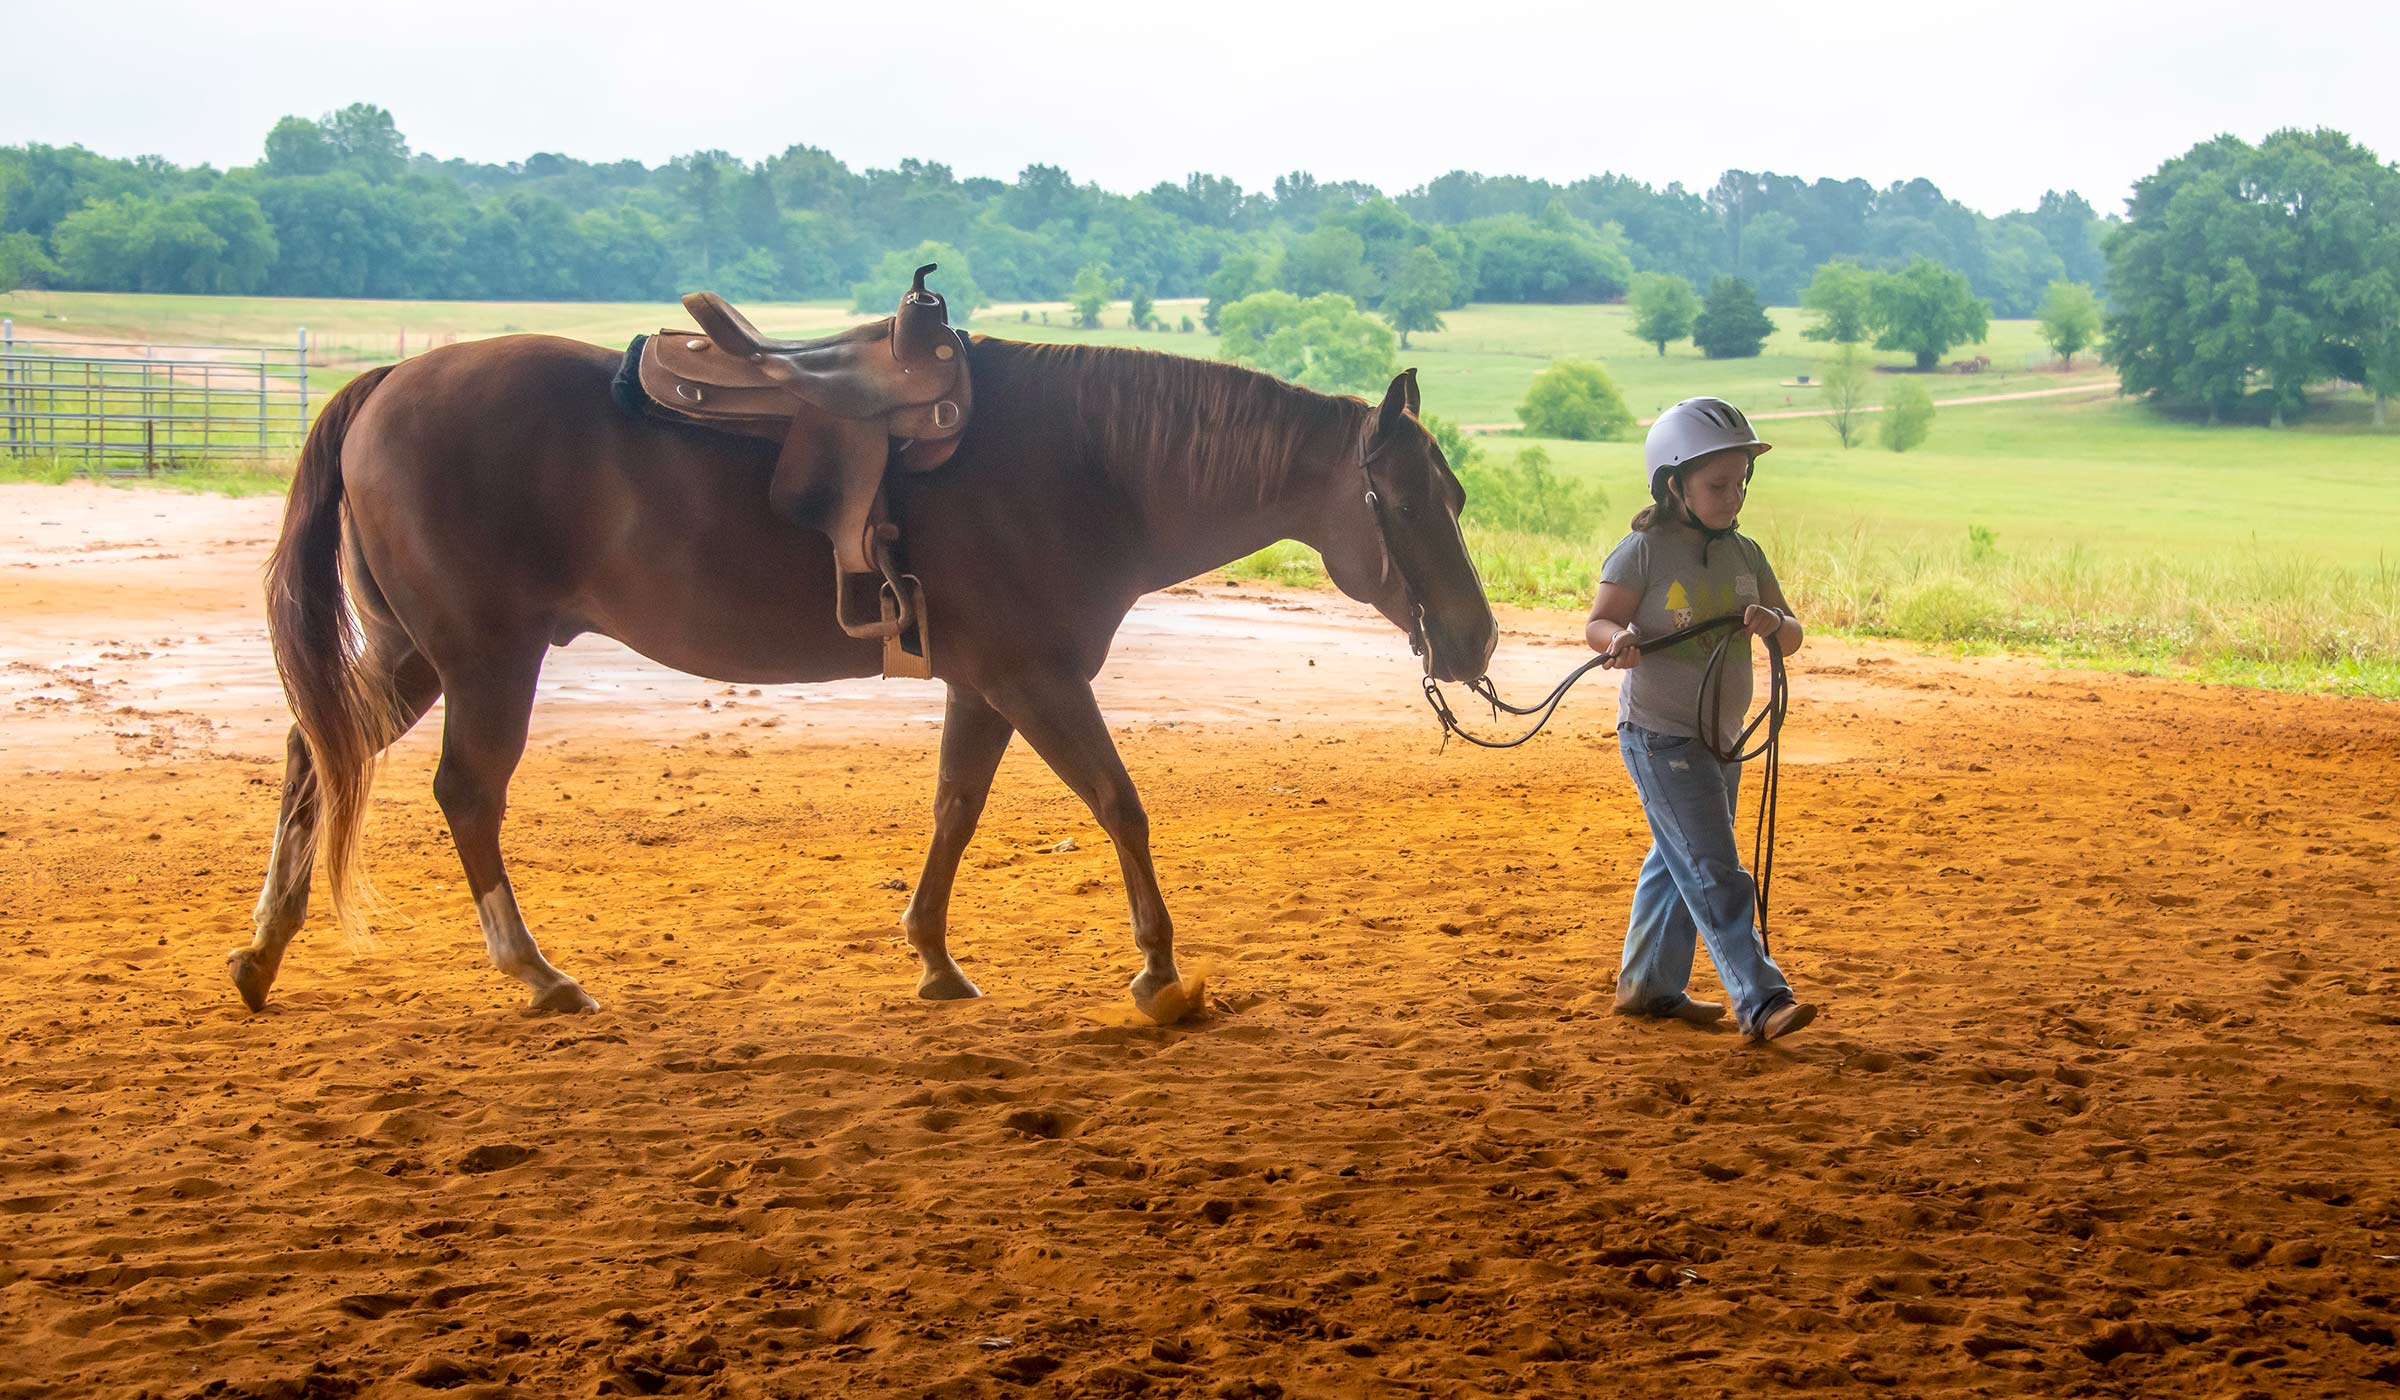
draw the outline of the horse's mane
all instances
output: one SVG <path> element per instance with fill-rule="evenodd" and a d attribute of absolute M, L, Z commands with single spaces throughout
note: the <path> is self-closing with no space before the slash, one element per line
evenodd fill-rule
<path fill-rule="evenodd" d="M 1359 399 L 1323 394 L 1235 365 L 1131 348 L 1010 342 L 1011 353 L 1024 357 L 1033 381 L 1058 387 L 1079 426 L 1081 443 L 1128 493 L 1148 502 L 1263 502 L 1277 497 L 1309 450 L 1340 450 L 1361 433 L 1370 407 Z"/>

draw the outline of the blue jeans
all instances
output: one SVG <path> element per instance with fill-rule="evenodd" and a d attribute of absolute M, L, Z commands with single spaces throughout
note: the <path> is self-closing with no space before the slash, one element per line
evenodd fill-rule
<path fill-rule="evenodd" d="M 1682 1003 L 1693 966 L 1695 935 L 1705 941 L 1740 1028 L 1746 1032 L 1793 994 L 1781 969 L 1771 960 L 1756 925 L 1756 884 L 1741 862 L 1734 826 L 1741 767 L 1719 762 L 1698 740 L 1655 733 L 1629 723 L 1620 725 L 1620 751 L 1640 795 L 1653 840 L 1636 885 L 1616 994 L 1620 1004 L 1641 1013 L 1665 1015 Z"/>

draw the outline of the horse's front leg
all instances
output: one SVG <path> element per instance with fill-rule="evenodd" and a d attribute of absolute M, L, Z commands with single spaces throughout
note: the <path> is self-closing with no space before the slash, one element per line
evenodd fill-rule
<path fill-rule="evenodd" d="M 1012 727 L 976 692 L 954 684 L 949 687 L 937 778 L 934 830 L 921 875 L 901 920 L 905 933 L 924 965 L 917 993 L 928 999 L 965 999 L 981 995 L 947 950 L 947 913 L 959 862 L 976 829 L 996 771 L 1012 735 Z"/>
<path fill-rule="evenodd" d="M 988 698 L 1088 806 L 1115 846 L 1130 904 L 1135 941 L 1145 963 L 1130 985 L 1137 1009 L 1162 1024 L 1180 1020 L 1192 1007 L 1193 996 L 1181 984 L 1173 956 L 1173 929 L 1152 865 L 1147 816 L 1100 713 L 1088 682 L 1068 676 L 1020 678 L 992 688 Z"/>

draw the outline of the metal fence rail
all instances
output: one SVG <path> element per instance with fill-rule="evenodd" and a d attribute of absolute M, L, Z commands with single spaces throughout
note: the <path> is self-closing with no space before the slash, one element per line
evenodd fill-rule
<path fill-rule="evenodd" d="M 9 321 L 0 321 L 0 456 L 57 460 L 87 471 L 143 471 L 152 473 L 204 458 L 230 456 L 271 457 L 290 453 L 306 433 L 311 406 L 308 338 L 302 328 L 292 348 L 20 339 Z"/>

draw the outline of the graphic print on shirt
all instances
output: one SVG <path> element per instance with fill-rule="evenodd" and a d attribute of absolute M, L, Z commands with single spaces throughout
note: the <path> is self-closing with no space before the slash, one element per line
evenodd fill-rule
<path fill-rule="evenodd" d="M 1757 586 L 1755 576 L 1745 574 L 1733 580 L 1713 580 L 1704 576 L 1693 584 L 1680 579 L 1671 580 L 1664 600 L 1672 629 L 1680 629 L 1700 620 L 1740 614 L 1748 603 L 1756 600 Z M 1674 648 L 1676 652 L 1698 655 L 1713 647 L 1715 638 L 1689 638 Z"/>

